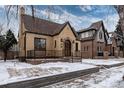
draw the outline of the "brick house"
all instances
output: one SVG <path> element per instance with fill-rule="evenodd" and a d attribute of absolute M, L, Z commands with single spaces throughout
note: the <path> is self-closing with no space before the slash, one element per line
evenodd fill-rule
<path fill-rule="evenodd" d="M 114 32 L 109 32 L 109 38 L 108 43 L 109 51 L 111 56 L 118 57 L 119 55 L 119 48 L 117 46 L 116 37 L 116 33 Z"/>
<path fill-rule="evenodd" d="M 124 42 L 123 44 L 124 40 L 124 39 L 122 35 L 116 32 L 110 32 L 109 34 L 112 42 L 111 46 L 111 50 L 114 55 L 114 56 L 119 57 L 123 57 L 124 53 L 123 52 L 123 46 Z"/>
<path fill-rule="evenodd" d="M 14 45 L 13 44 L 13 48 L 12 46 L 7 53 L 7 59 L 11 59 L 18 58 L 18 44 Z M 3 59 L 4 59 L 4 54 L 2 50 L 0 50 L 0 60 Z"/>
<path fill-rule="evenodd" d="M 19 41 L 19 56 L 22 57 L 33 57 L 37 58 L 46 57 L 64 57 L 73 55 L 75 56 L 79 54 L 79 53 L 77 52 L 81 50 L 80 46 L 80 41 L 78 37 L 78 35 L 72 27 L 69 22 L 66 22 L 62 24 L 57 23 L 42 19 L 35 17 L 29 16 L 31 15 L 26 15 L 25 12 L 24 8 L 21 8 L 20 21 Z"/>
<path fill-rule="evenodd" d="M 97 21 L 99 22 L 92 23 L 88 28 L 80 30 L 78 33 L 81 39 L 81 45 L 82 57 L 85 58 L 97 58 L 101 57 L 99 58 L 103 57 L 105 48 L 107 47 L 107 41 L 109 37 L 108 33 L 104 26 L 103 21 Z"/>

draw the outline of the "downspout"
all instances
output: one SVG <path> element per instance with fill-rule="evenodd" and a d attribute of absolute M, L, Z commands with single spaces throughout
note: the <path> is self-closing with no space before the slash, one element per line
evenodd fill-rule
<path fill-rule="evenodd" d="M 94 49 L 93 42 L 95 40 L 92 40 L 92 60 L 94 58 L 93 55 L 93 47 Z"/>
<path fill-rule="evenodd" d="M 25 49 L 25 62 L 26 60 L 26 31 L 25 33 L 24 41 Z"/>
<path fill-rule="evenodd" d="M 80 41 L 81 46 L 80 44 L 81 48 L 80 46 L 81 54 L 81 60 L 82 58 L 82 41 Z"/>
<path fill-rule="evenodd" d="M 124 48 L 122 48 L 122 56 L 124 59 Z"/>

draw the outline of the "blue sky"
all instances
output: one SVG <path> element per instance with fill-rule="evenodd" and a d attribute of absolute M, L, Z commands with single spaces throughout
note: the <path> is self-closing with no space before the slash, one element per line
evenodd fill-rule
<path fill-rule="evenodd" d="M 117 15 L 115 8 L 114 10 L 113 6 L 100 5 L 95 6 L 97 5 L 84 5 L 80 6 L 76 5 L 62 5 L 60 6 L 50 6 L 52 10 L 50 10 L 50 17 L 51 21 L 52 21 L 60 23 L 64 23 L 65 21 L 69 21 L 73 27 L 77 30 L 84 29 L 82 28 L 87 28 L 89 26 L 94 22 L 101 20 L 103 20 L 104 23 L 106 28 L 109 32 L 114 31 L 116 25 L 118 21 L 118 13 Z M 47 19 L 48 15 L 47 10 L 48 6 L 44 5 L 39 6 L 38 4 L 38 6 L 34 6 L 35 8 L 35 16 L 36 16 L 40 18 Z M 18 32 L 18 22 L 19 24 L 18 19 L 16 19 L 13 17 L 11 17 L 11 20 L 9 28 L 10 28 L 15 32 L 16 36 Z M 6 24 L 6 16 L 4 10 L 4 6 L 0 6 L 0 21 L 1 19 L 0 23 L 2 24 Z M 27 14 L 31 14 L 31 10 L 28 5 L 26 8 L 26 12 Z M 17 11 L 13 9 L 12 9 L 12 11 Z"/>

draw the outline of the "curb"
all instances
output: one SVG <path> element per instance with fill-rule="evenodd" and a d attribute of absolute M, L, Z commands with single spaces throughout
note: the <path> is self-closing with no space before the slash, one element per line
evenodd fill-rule
<path fill-rule="evenodd" d="M 100 69 L 108 68 L 115 67 L 119 66 L 124 65 L 124 63 L 117 63 L 119 64 L 107 65 L 101 65 Z"/>

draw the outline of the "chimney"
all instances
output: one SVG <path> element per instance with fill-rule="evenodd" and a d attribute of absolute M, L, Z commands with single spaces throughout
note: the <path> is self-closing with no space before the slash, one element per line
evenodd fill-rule
<path fill-rule="evenodd" d="M 25 14 L 25 10 L 23 6 L 20 6 L 20 15 Z"/>
<path fill-rule="evenodd" d="M 20 11 L 19 15 L 20 14 L 19 27 L 20 28 L 19 33 L 19 37 L 21 37 L 21 35 L 24 31 L 22 30 L 24 30 L 23 21 L 22 15 L 25 14 L 25 10 L 24 6 L 19 6 L 19 13 Z"/>

